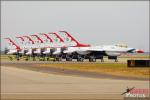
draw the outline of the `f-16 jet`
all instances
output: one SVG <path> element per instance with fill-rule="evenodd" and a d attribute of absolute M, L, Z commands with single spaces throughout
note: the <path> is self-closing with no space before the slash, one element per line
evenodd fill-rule
<path fill-rule="evenodd" d="M 60 60 L 65 57 L 66 61 L 72 61 L 73 59 L 77 59 L 77 61 L 82 61 L 85 59 L 89 59 L 90 62 L 93 62 L 97 60 L 95 59 L 101 59 L 101 61 L 105 61 L 103 60 L 103 56 L 108 56 L 109 59 L 115 59 L 115 61 L 117 61 L 117 57 L 121 55 L 123 53 L 135 53 L 135 52 L 139 53 L 143 53 L 144 51 L 139 49 L 131 48 L 128 47 L 123 45 L 103 45 L 95 46 L 87 44 L 83 44 L 79 42 L 72 36 L 66 31 L 59 31 L 58 33 L 54 32 L 48 33 L 42 33 L 34 34 L 29 36 L 25 36 L 15 37 L 20 40 L 19 44 L 15 43 L 17 42 L 9 38 L 4 38 L 12 45 L 8 46 L 8 50 L 7 54 L 18 54 L 30 56 L 40 56 L 45 57 L 45 56 L 58 58 Z"/>
<path fill-rule="evenodd" d="M 83 61 L 86 57 L 87 58 L 92 62 L 97 60 L 96 59 L 100 58 L 101 60 L 102 62 L 103 60 L 103 56 L 108 56 L 109 59 L 115 59 L 116 62 L 117 60 L 117 56 L 119 56 L 123 53 L 132 53 L 136 52 L 139 53 L 143 53 L 144 51 L 139 49 L 131 48 L 130 48 L 126 46 L 120 45 L 104 45 L 94 46 L 85 44 L 81 44 L 66 31 L 59 31 L 60 35 L 63 39 L 65 44 L 67 44 L 66 50 L 65 50 L 62 52 L 70 57 L 67 59 L 66 60 L 72 61 L 73 58 L 76 58 L 78 62 L 79 61 Z"/>

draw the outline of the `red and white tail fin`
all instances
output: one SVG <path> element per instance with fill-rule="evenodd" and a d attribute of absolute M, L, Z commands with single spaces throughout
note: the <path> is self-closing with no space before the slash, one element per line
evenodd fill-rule
<path fill-rule="evenodd" d="M 25 37 L 33 44 L 34 44 L 34 41 L 28 36 L 22 36 Z"/>
<path fill-rule="evenodd" d="M 22 37 L 15 37 L 18 38 L 22 41 L 24 41 L 24 38 Z"/>
<path fill-rule="evenodd" d="M 54 32 L 49 33 L 47 34 L 51 34 L 52 37 L 55 42 L 54 45 L 54 47 L 66 47 L 66 44 L 65 44 L 63 39 L 56 33 Z"/>
<path fill-rule="evenodd" d="M 71 46 L 76 47 L 89 47 L 91 45 L 87 44 L 82 44 L 80 43 L 74 38 L 66 31 L 60 31 L 58 32 L 65 33 L 65 37 L 64 38 L 66 41 L 71 42 L 71 41 L 75 42 L 75 44 Z"/>
<path fill-rule="evenodd" d="M 42 44 L 43 42 L 43 40 L 37 35 L 32 35 L 30 36 L 35 36 Z"/>
<path fill-rule="evenodd" d="M 52 38 L 47 34 L 45 33 L 40 33 L 40 34 L 45 36 L 50 42 L 53 42 Z"/>
<path fill-rule="evenodd" d="M 59 42 L 64 42 L 64 41 L 57 33 L 53 32 L 52 32 L 48 34 L 53 34 L 61 41 Z"/>
<path fill-rule="evenodd" d="M 16 47 L 17 50 L 20 50 L 21 49 L 14 41 L 9 38 L 3 38 L 5 39 L 9 42 Z"/>

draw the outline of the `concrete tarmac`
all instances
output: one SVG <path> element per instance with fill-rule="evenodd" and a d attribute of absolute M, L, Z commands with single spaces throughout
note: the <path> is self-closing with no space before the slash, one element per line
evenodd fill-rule
<path fill-rule="evenodd" d="M 129 80 L 108 79 L 92 78 L 75 76 L 59 75 L 55 74 L 38 72 L 29 70 L 12 67 L 7 67 L 3 65 L 1 68 L 1 93 L 2 91 L 1 98 L 4 99 L 92 99 L 90 100 L 99 99 L 112 99 L 116 100 L 119 99 L 123 99 L 124 95 L 120 95 L 128 88 L 126 87 L 134 87 L 138 89 L 148 89 L 149 87 L 149 81 Z"/>

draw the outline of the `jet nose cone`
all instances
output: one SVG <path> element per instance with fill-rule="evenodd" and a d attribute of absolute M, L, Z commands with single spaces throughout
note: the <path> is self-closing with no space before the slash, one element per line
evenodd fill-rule
<path fill-rule="evenodd" d="M 136 53 L 144 53 L 144 50 L 136 49 Z"/>

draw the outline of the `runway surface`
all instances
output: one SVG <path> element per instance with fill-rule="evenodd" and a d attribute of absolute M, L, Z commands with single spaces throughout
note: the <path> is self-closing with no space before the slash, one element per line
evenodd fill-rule
<path fill-rule="evenodd" d="M 55 99 L 92 99 L 90 100 L 97 99 L 112 99 L 116 100 L 119 99 L 123 99 L 124 95 L 120 95 L 125 91 L 127 87 L 133 87 L 143 89 L 148 89 L 149 87 L 149 81 L 131 80 L 108 79 L 102 78 L 95 78 L 81 77 L 62 75 L 58 75 L 54 73 L 46 73 L 40 72 L 24 69 L 22 69 L 14 67 L 7 67 L 3 65 L 2 64 L 1 71 L 1 86 L 2 98 L 5 99 Z"/>

